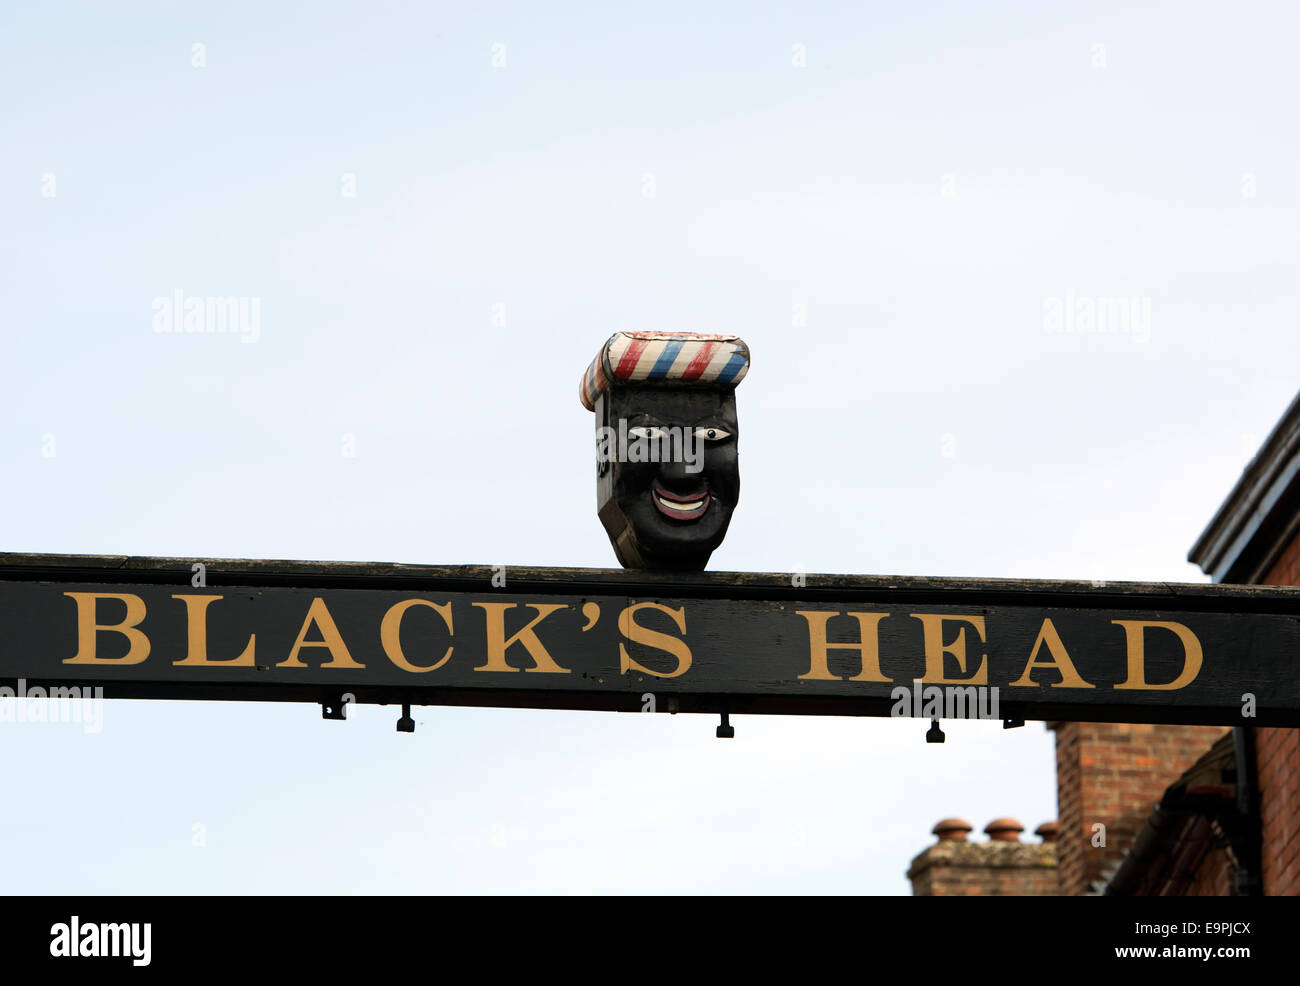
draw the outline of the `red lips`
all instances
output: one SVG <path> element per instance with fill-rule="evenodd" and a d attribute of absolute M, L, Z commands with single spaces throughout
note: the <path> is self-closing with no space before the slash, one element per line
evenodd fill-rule
<path fill-rule="evenodd" d="M 710 498 L 708 490 L 686 496 L 670 492 L 655 486 L 652 490 L 652 499 L 659 512 L 668 518 L 679 521 L 694 521 L 704 514 L 708 507 Z"/>

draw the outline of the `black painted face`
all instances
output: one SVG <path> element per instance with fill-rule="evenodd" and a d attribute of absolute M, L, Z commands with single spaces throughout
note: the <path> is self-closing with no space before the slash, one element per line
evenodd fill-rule
<path fill-rule="evenodd" d="M 598 464 L 599 514 L 622 565 L 628 568 L 695 570 L 704 568 L 712 551 L 723 541 L 739 496 L 737 441 L 738 429 L 733 389 L 646 387 L 615 387 L 603 394 L 597 407 L 598 454 L 608 460 Z"/>

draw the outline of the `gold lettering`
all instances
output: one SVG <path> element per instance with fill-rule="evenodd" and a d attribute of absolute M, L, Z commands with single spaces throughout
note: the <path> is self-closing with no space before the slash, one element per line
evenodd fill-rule
<path fill-rule="evenodd" d="M 949 654 L 955 657 L 959 668 L 964 673 L 966 669 L 966 652 L 965 627 L 961 627 L 955 641 L 947 646 L 943 642 L 944 622 L 948 620 L 964 621 L 974 626 L 982 643 L 986 643 L 984 616 L 977 615 L 928 614 L 910 614 L 922 622 L 924 634 L 925 666 L 924 681 L 937 684 L 965 684 L 982 685 L 987 684 L 987 653 L 981 654 L 980 668 L 968 678 L 946 678 L 944 672 L 944 655 Z"/>
<path fill-rule="evenodd" d="M 848 680 L 859 681 L 888 682 L 892 680 L 882 675 L 879 663 L 879 623 L 889 613 L 876 613 L 854 612 L 842 614 L 836 611 L 795 611 L 807 620 L 809 627 L 810 671 L 797 677 L 806 680 L 847 680 L 830 672 L 828 665 L 829 650 L 834 649 L 858 650 L 861 657 L 861 669 L 859 674 Z M 860 643 L 827 643 L 827 626 L 830 618 L 838 615 L 852 615 L 860 625 Z"/>
<path fill-rule="evenodd" d="M 220 595 L 174 594 L 172 598 L 181 600 L 186 604 L 188 635 L 188 654 L 184 659 L 172 662 L 174 666 L 200 666 L 249 667 L 254 666 L 255 634 L 251 634 L 243 652 L 235 659 L 209 660 L 207 653 L 207 633 L 206 614 L 208 606 L 214 601 L 225 598 Z"/>
<path fill-rule="evenodd" d="M 321 668 L 364 669 L 362 665 L 353 660 L 322 597 L 314 597 L 306 617 L 288 658 L 275 666 L 282 667 L 304 668 L 308 666 L 299 659 L 299 652 L 305 647 L 326 647 L 329 651 L 331 660 L 322 664 Z M 320 629 L 322 639 L 308 642 L 305 637 L 314 623 Z"/>
<path fill-rule="evenodd" d="M 638 663 L 630 656 L 623 643 L 619 643 L 620 667 L 622 674 L 631 670 L 663 678 L 679 677 L 690 668 L 692 659 L 691 652 L 685 641 L 674 636 L 639 625 L 632 615 L 639 610 L 648 608 L 657 610 L 668 614 L 682 633 L 686 632 L 684 606 L 676 609 L 658 603 L 644 602 L 626 607 L 619 615 L 618 626 L 620 631 L 629 641 L 657 648 L 673 655 L 677 660 L 676 670 L 666 673 L 653 670 Z"/>
<path fill-rule="evenodd" d="M 1110 622 L 1123 626 L 1126 633 L 1127 653 L 1127 680 L 1116 685 L 1115 689 L 1160 690 L 1179 690 L 1195 679 L 1202 665 L 1203 653 L 1199 640 L 1187 626 L 1174 622 L 1127 620 L 1114 620 Z M 1183 671 L 1175 680 L 1166 684 L 1150 684 L 1145 679 L 1144 632 L 1146 628 L 1164 628 L 1176 633 L 1183 645 L 1185 654 Z"/>
<path fill-rule="evenodd" d="M 504 613 L 517 604 L 503 603 L 474 603 L 471 605 L 485 609 L 487 637 L 487 663 L 474 669 L 480 671 L 516 671 L 521 670 L 507 664 L 505 658 L 507 649 L 516 643 L 521 643 L 532 658 L 535 666 L 522 670 L 546 673 L 569 673 L 568 669 L 560 667 L 551 657 L 533 629 L 554 611 L 567 608 L 566 604 L 527 604 L 536 610 L 538 615 L 524 627 L 506 639 Z"/>
<path fill-rule="evenodd" d="M 146 604 L 139 596 L 132 594 L 73 592 L 64 593 L 75 600 L 78 608 L 78 652 L 73 658 L 64 659 L 62 663 L 112 665 L 131 665 L 143 662 L 150 654 L 150 643 L 147 637 L 138 627 L 146 615 Z M 121 633 L 131 642 L 127 652 L 122 658 L 101 658 L 97 656 L 97 633 L 108 631 Z M 101 624 L 97 622 L 97 604 L 100 599 L 117 599 L 126 604 L 126 614 L 120 624 Z"/>
<path fill-rule="evenodd" d="M 385 652 L 394 665 L 404 670 L 412 672 L 424 672 L 436 670 L 446 664 L 453 652 L 453 646 L 449 646 L 440 660 L 431 665 L 422 667 L 412 664 L 405 656 L 401 646 L 400 637 L 401 620 L 405 612 L 413 606 L 422 605 L 434 609 L 441 616 L 447 627 L 450 635 L 453 631 L 451 603 L 439 604 L 421 598 L 412 598 L 397 603 L 387 611 L 381 623 L 381 641 Z"/>
<path fill-rule="evenodd" d="M 1040 684 L 1032 680 L 1031 673 L 1034 669 L 1045 668 L 1055 669 L 1061 676 L 1061 681 L 1048 687 L 1091 688 L 1096 687 L 1081 678 L 1071 660 L 1051 619 L 1047 618 L 1043 623 L 1022 676 L 1009 684 L 1013 687 L 1034 686 Z M 1053 660 L 1037 661 L 1038 652 L 1045 643 Z"/>

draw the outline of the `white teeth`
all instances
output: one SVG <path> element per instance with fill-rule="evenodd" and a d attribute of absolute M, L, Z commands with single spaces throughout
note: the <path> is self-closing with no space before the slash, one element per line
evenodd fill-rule
<path fill-rule="evenodd" d="M 704 499 L 690 505 L 680 505 L 665 499 L 657 494 L 655 494 L 655 498 L 658 503 L 667 509 L 676 513 L 685 514 L 692 514 L 701 511 L 708 502 Z"/>

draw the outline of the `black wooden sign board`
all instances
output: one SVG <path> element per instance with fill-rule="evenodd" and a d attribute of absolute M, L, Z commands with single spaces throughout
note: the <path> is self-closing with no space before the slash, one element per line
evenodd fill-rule
<path fill-rule="evenodd" d="M 200 570 L 192 560 L 0 554 L 0 686 L 18 689 L 100 685 L 106 698 L 155 698 L 430 704 L 627 711 L 857 715 L 985 716 L 1006 719 L 1300 725 L 1300 590 L 1270 587 L 720 573 L 675 574 L 608 570 L 418 566 L 308 562 L 207 561 Z"/>

